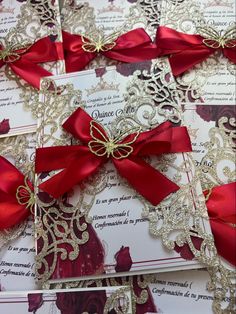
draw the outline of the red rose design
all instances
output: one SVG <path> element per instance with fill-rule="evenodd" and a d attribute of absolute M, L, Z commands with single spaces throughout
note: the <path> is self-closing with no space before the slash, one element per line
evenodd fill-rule
<path fill-rule="evenodd" d="M 180 256 L 186 260 L 192 260 L 194 257 L 194 255 L 191 250 L 187 242 L 182 246 L 178 246 L 176 243 L 174 249 L 177 253 L 180 253 Z M 191 240 L 196 250 L 200 250 L 203 239 L 198 237 L 192 236 L 191 235 Z"/>
<path fill-rule="evenodd" d="M 35 293 L 33 294 L 28 294 L 28 302 L 29 306 L 28 308 L 28 312 L 31 312 L 36 313 L 37 310 L 42 306 L 43 302 L 43 297 L 42 293 Z"/>
<path fill-rule="evenodd" d="M 215 117 L 215 112 L 216 106 L 208 105 L 197 105 L 196 112 L 203 120 L 208 122 L 210 121 L 214 121 Z"/>
<path fill-rule="evenodd" d="M 10 129 L 9 120 L 10 119 L 3 119 L 0 123 L 0 134 L 4 134 L 8 133 Z"/>
<path fill-rule="evenodd" d="M 107 72 L 106 69 L 107 68 L 101 67 L 103 68 L 99 68 L 95 69 L 96 77 L 101 77 Z"/>
<path fill-rule="evenodd" d="M 149 72 L 151 67 L 151 61 L 143 61 L 145 62 L 136 63 L 132 63 L 128 64 L 120 63 L 117 64 L 116 67 L 117 72 L 124 76 L 128 76 L 133 75 L 134 72 L 138 70 L 142 71 L 145 70 Z"/>
<path fill-rule="evenodd" d="M 117 272 L 122 272 L 129 271 L 131 267 L 133 262 L 132 261 L 129 250 L 129 247 L 126 247 L 122 246 L 120 250 L 115 254 L 116 263 L 115 270 Z"/>
<path fill-rule="evenodd" d="M 61 293 L 57 293 L 57 299 L 56 303 L 57 307 L 61 310 L 61 314 L 81 314 L 85 312 L 90 313 L 95 313 L 100 314 L 104 313 L 104 307 L 107 299 L 105 291 L 79 291 L 77 292 Z"/>

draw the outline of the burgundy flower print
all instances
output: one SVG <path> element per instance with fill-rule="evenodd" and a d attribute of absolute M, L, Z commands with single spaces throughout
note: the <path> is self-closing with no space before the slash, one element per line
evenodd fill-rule
<path fill-rule="evenodd" d="M 126 64 L 122 63 L 118 63 L 116 66 L 116 71 L 122 75 L 127 77 L 133 75 L 133 74 L 136 70 L 140 70 L 141 71 L 145 70 L 149 72 L 151 67 L 151 61 L 143 61 L 145 62 L 135 63 Z"/>
<path fill-rule="evenodd" d="M 9 119 L 3 119 L 0 123 L 0 134 L 7 134 L 9 132 L 10 128 Z"/>
<path fill-rule="evenodd" d="M 175 245 L 174 250 L 178 253 L 180 253 L 180 255 L 183 259 L 188 260 L 193 260 L 194 256 L 194 255 L 191 250 L 187 242 L 182 246 L 178 246 L 175 242 Z M 203 241 L 203 239 L 198 237 L 192 236 L 191 235 L 191 240 L 196 250 L 200 251 L 201 245 Z"/>
<path fill-rule="evenodd" d="M 106 69 L 107 68 L 101 67 L 103 68 L 99 68 L 95 69 L 96 77 L 101 77 L 107 72 Z"/>
<path fill-rule="evenodd" d="M 216 122 L 216 126 L 219 126 L 219 120 L 223 117 L 231 118 L 235 117 L 236 113 L 236 106 L 234 105 L 197 105 L 196 112 L 203 120 L 208 122 L 210 121 L 214 121 Z M 230 129 L 232 126 L 230 127 L 230 125 L 226 125 L 226 127 Z"/>
<path fill-rule="evenodd" d="M 203 120 L 208 122 L 210 121 L 214 121 L 215 117 L 215 110 L 214 110 L 216 106 L 206 105 L 197 105 L 196 112 Z"/>
<path fill-rule="evenodd" d="M 107 297 L 106 296 L 106 292 L 104 291 L 78 291 L 80 292 L 58 293 L 57 294 L 57 299 L 56 304 L 58 308 L 61 312 L 61 314 L 81 314 L 85 312 L 91 314 L 95 313 L 99 314 L 103 314 L 104 313 L 104 309 Z"/>
<path fill-rule="evenodd" d="M 122 272 L 129 271 L 132 265 L 132 259 L 130 255 L 129 247 L 126 247 L 122 246 L 119 251 L 115 254 L 116 263 L 115 270 L 117 272 Z"/>
<path fill-rule="evenodd" d="M 28 294 L 28 303 L 29 307 L 28 308 L 28 312 L 33 312 L 35 314 L 38 309 L 43 305 L 43 294 L 41 293 L 36 293 L 32 294 Z"/>

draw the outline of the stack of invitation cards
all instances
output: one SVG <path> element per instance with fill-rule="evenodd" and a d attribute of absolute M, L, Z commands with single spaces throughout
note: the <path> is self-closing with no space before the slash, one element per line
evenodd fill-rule
<path fill-rule="evenodd" d="M 37 246 L 36 266 L 38 279 L 41 284 L 92 278 L 100 278 L 191 268 L 198 268 L 214 262 L 217 258 L 209 225 L 204 199 L 191 155 L 191 147 L 185 127 L 181 126 L 181 108 L 175 93 L 175 85 L 166 60 L 153 60 L 149 62 L 104 68 L 54 77 L 46 80 L 42 83 L 42 100 L 45 110 L 39 122 L 36 158 L 37 186 L 36 226 Z"/>
<path fill-rule="evenodd" d="M 38 102 L 38 91 L 40 84 L 40 79 L 45 76 L 63 73 L 64 65 L 59 9 L 58 1 L 41 1 L 41 2 L 30 0 L 26 1 L 10 0 L 2 0 L 0 6 L 0 106 L 1 110 L 0 117 L 0 137 L 9 136 L 32 132 L 36 130 L 37 118 L 40 114 L 40 105 Z"/>
<path fill-rule="evenodd" d="M 132 314 L 131 303 L 131 295 L 128 287 L 108 287 L 106 288 L 93 288 L 81 289 L 59 290 L 41 290 L 22 292 L 6 293 L 2 292 L 0 296 L 0 307 L 1 313 L 5 313 L 12 314 L 17 313 L 22 314 L 31 313 L 44 314 L 48 313 L 53 314 L 64 314 L 68 313 L 72 314 L 95 313 L 102 313 L 106 314 L 111 313 L 117 313 Z"/>

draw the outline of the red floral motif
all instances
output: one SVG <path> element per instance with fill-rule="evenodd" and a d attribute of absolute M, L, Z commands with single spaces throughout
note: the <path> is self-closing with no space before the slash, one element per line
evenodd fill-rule
<path fill-rule="evenodd" d="M 43 294 L 41 293 L 35 293 L 33 294 L 28 294 L 28 302 L 29 306 L 28 308 L 28 312 L 31 312 L 36 313 L 37 310 L 42 306 L 43 302 Z"/>
<path fill-rule="evenodd" d="M 101 77 L 107 72 L 105 67 L 101 67 L 103 68 L 99 68 L 95 69 L 96 77 Z"/>
<path fill-rule="evenodd" d="M 104 311 L 104 307 L 107 299 L 105 291 L 88 291 L 81 292 L 80 290 L 80 292 L 58 293 L 57 294 L 57 299 L 56 304 L 59 309 L 60 309 L 61 313 L 62 314 L 81 314 L 85 312 L 88 313 L 93 313 L 102 314 Z"/>
<path fill-rule="evenodd" d="M 144 62 L 136 63 L 132 63 L 128 64 L 120 63 L 117 64 L 116 67 L 117 72 L 124 76 L 129 77 L 127 76 L 133 75 L 134 72 L 138 70 L 142 71 L 145 70 L 149 72 L 151 67 L 151 61 L 142 61 Z"/>
<path fill-rule="evenodd" d="M 10 129 L 9 120 L 10 119 L 3 119 L 0 123 L 0 134 L 4 134 L 8 133 Z"/>
<path fill-rule="evenodd" d="M 115 254 L 116 263 L 115 270 L 117 272 L 122 272 L 129 271 L 132 265 L 132 259 L 130 255 L 129 248 L 130 247 L 126 247 L 122 246 L 119 251 Z"/>
<path fill-rule="evenodd" d="M 236 113 L 236 106 L 232 105 L 197 105 L 196 112 L 203 120 L 208 122 L 210 121 L 214 121 L 216 122 L 216 126 L 218 126 L 218 122 L 220 118 L 225 117 L 230 118 L 235 117 Z"/>
<path fill-rule="evenodd" d="M 180 256 L 186 260 L 192 260 L 194 257 L 194 255 L 191 250 L 187 242 L 182 246 L 178 246 L 176 243 L 174 249 L 177 253 L 180 253 Z M 203 239 L 198 237 L 192 236 L 191 235 L 191 240 L 196 250 L 200 250 Z"/>

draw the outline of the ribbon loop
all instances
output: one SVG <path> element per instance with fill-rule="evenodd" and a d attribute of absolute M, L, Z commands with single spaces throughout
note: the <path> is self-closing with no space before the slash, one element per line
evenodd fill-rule
<path fill-rule="evenodd" d="M 177 76 L 181 74 L 207 59 L 212 54 L 219 48 L 223 53 L 231 62 L 236 63 L 236 28 L 234 27 L 229 29 L 223 34 L 210 27 L 199 27 L 198 29 L 199 35 L 189 35 L 161 25 L 157 30 L 156 39 L 159 56 L 169 56 L 170 64 L 174 75 Z"/>
<path fill-rule="evenodd" d="M 236 182 L 235 182 L 215 187 L 211 189 L 211 193 L 208 191 L 204 191 L 205 196 L 207 196 L 206 203 L 210 220 L 213 236 L 214 234 L 215 243 L 218 253 L 229 262 L 235 266 L 236 266 L 236 257 L 235 253 L 236 241 Z"/>
<path fill-rule="evenodd" d="M 171 146 L 174 136 L 175 130 L 168 121 L 164 123 L 152 130 L 140 133 L 140 129 L 135 129 L 136 132 L 129 135 L 119 133 L 117 137 L 112 139 L 107 134 L 103 127 L 95 121 L 82 109 L 78 108 L 67 120 L 62 126 L 84 144 L 80 146 L 38 148 L 36 152 L 36 173 L 50 170 L 63 169 L 63 170 L 51 178 L 39 185 L 39 188 L 57 198 L 67 191 L 76 184 L 80 183 L 84 179 L 97 171 L 100 166 L 110 159 L 114 164 L 119 174 L 128 180 L 132 187 L 136 189 L 140 194 L 154 205 L 156 205 L 171 193 L 176 191 L 180 188 L 157 170 L 149 165 L 141 159 L 143 152 L 147 155 L 153 154 L 153 146 L 157 147 L 162 146 L 160 150 L 156 147 L 156 154 L 173 152 Z M 184 144 L 182 145 L 183 151 L 191 151 L 191 147 L 190 140 L 185 128 L 181 126 L 182 134 L 181 140 Z M 167 129 L 172 135 L 163 135 Z M 139 155 L 139 146 L 141 146 L 142 155 Z M 57 154 L 61 150 L 60 157 L 58 161 Z M 73 155 L 70 153 L 75 151 L 78 151 Z M 155 143 L 151 140 L 155 137 Z M 162 144 L 167 142 L 167 146 Z M 151 141 L 152 145 L 149 145 Z"/>
<path fill-rule="evenodd" d="M 14 166 L 4 158 L 0 155 L 0 220 L 0 230 L 4 230 L 12 227 L 23 222 L 31 213 L 34 204 L 33 187 L 30 181 L 26 179 L 22 173 Z"/>
<path fill-rule="evenodd" d="M 32 44 L 28 43 L 23 43 L 20 47 L 20 45 L 10 47 L 3 47 L 3 45 L 0 45 L 0 67 L 6 64 L 11 68 L 11 70 L 35 88 L 39 89 L 40 85 L 40 81 L 42 77 L 53 75 L 51 73 L 40 66 L 39 63 L 55 61 L 62 59 L 62 56 L 59 55 L 59 47 L 58 43 L 52 42 L 48 36 L 39 40 Z"/>

